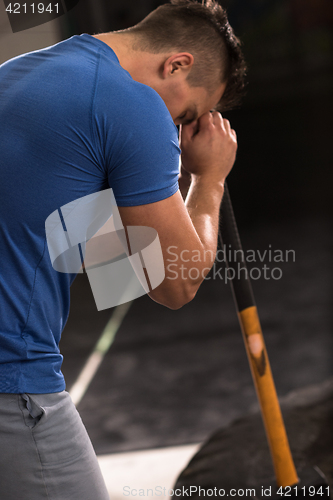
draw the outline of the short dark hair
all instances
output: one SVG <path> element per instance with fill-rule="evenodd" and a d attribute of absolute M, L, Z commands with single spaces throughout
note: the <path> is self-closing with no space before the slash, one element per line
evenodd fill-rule
<path fill-rule="evenodd" d="M 218 106 L 218 110 L 223 111 L 237 106 L 240 102 L 244 92 L 246 68 L 240 42 L 229 23 L 226 12 L 216 0 L 204 0 L 200 3 L 195 0 L 171 0 L 169 4 L 164 4 L 153 11 L 139 23 L 129 30 L 138 35 L 139 42 L 134 48 L 156 53 L 172 49 L 193 53 L 194 59 L 194 65 L 188 77 L 189 85 L 197 87 L 204 87 L 209 91 L 215 90 L 219 83 L 227 82 L 226 89 Z"/>

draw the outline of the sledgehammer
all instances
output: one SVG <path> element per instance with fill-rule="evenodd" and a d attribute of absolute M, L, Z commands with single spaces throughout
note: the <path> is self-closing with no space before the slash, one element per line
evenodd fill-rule
<path fill-rule="evenodd" d="M 291 497 L 319 499 L 330 498 L 330 488 L 324 475 L 317 467 L 311 467 L 297 472 L 292 456 L 280 407 L 266 349 L 250 280 L 227 186 L 226 185 L 221 209 L 221 219 L 219 237 L 222 248 L 228 247 L 228 255 L 233 257 L 232 261 L 227 259 L 225 255 L 231 286 L 251 370 L 260 406 L 276 478 L 276 483 L 257 488 L 257 498 L 274 498 Z M 232 279 L 235 275 L 238 279 Z"/>

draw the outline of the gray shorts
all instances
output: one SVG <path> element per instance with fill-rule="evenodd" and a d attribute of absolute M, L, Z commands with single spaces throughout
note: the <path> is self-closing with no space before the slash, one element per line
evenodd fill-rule
<path fill-rule="evenodd" d="M 0 394 L 0 500 L 110 500 L 93 447 L 80 417 L 68 393 L 64 391 L 59 393 L 49 394 Z"/>

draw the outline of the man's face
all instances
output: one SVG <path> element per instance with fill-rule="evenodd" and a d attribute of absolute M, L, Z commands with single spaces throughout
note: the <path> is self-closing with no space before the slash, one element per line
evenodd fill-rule
<path fill-rule="evenodd" d="M 133 79 L 151 87 L 157 92 L 164 101 L 176 125 L 188 124 L 195 121 L 204 114 L 215 108 L 219 102 L 226 87 L 226 83 L 221 84 L 217 84 L 214 91 L 208 93 L 204 87 L 194 87 L 189 85 L 188 81 L 188 77 L 193 68 L 194 60 L 194 56 L 188 52 L 158 53 L 154 54 L 143 51 L 138 54 L 135 51 L 135 57 L 129 57 L 129 63 L 123 62 L 123 66 L 131 75 Z M 218 70 L 215 76 L 218 81 Z"/>
<path fill-rule="evenodd" d="M 204 114 L 215 108 L 220 100 L 227 84 L 221 84 L 213 93 L 208 93 L 206 89 L 202 87 L 191 87 L 185 79 L 181 84 L 175 85 L 171 85 L 160 94 L 166 105 L 176 125 L 182 125 L 191 123 L 195 121 Z"/>

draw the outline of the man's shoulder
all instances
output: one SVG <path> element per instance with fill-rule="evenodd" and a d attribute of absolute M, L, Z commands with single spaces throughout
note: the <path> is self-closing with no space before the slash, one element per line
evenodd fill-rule
<path fill-rule="evenodd" d="M 163 100 L 153 88 L 136 81 L 120 64 L 117 56 L 112 48 L 99 39 L 87 34 L 74 36 L 54 46 L 55 52 L 67 54 L 62 63 L 66 68 L 71 67 L 71 72 L 79 76 L 84 75 L 88 84 L 88 75 L 96 77 L 95 98 L 102 108 L 106 109 L 110 106 L 121 114 L 128 113 L 133 117 L 140 116 L 152 119 L 154 115 L 159 120 L 173 122 L 169 112 Z M 77 83 L 82 79 L 78 78 Z"/>
<path fill-rule="evenodd" d="M 119 119 L 135 121 L 143 121 L 147 120 L 155 122 L 162 122 L 166 127 L 168 123 L 172 129 L 176 129 L 169 111 L 160 95 L 151 87 L 133 80 L 129 73 L 120 66 L 112 72 L 102 71 L 99 78 L 97 93 L 96 98 L 99 103 L 99 108 L 114 111 Z"/>

